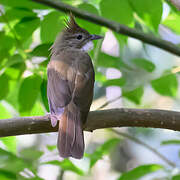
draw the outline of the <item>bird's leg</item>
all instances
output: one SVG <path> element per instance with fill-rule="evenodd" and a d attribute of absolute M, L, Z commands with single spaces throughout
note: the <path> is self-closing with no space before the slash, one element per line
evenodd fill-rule
<path fill-rule="evenodd" d="M 53 128 L 54 127 L 57 125 L 57 121 L 60 120 L 61 120 L 62 115 L 64 112 L 64 108 L 57 108 L 57 110 L 56 114 L 54 113 L 50 113 L 51 124 Z"/>

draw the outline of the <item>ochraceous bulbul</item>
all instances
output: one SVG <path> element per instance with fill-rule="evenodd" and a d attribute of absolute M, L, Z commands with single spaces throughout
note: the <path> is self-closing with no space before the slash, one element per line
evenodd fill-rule
<path fill-rule="evenodd" d="M 59 120 L 58 148 L 61 157 L 66 158 L 71 157 L 79 159 L 83 157 L 84 151 L 84 138 L 82 126 L 86 122 L 89 110 L 92 102 L 93 96 L 93 92 L 95 77 L 93 66 L 91 59 L 87 52 L 89 49 L 93 48 L 92 40 L 102 39 L 102 36 L 90 34 L 88 31 L 80 27 L 75 21 L 74 16 L 70 13 L 70 20 L 66 22 L 66 26 L 64 30 L 58 35 L 54 43 L 51 48 L 51 59 L 49 63 L 47 72 L 48 76 L 47 93 L 49 103 L 50 111 L 51 123 L 54 128 Z"/>

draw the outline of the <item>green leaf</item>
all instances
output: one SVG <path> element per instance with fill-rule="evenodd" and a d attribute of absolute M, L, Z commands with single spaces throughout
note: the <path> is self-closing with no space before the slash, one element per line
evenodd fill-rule
<path fill-rule="evenodd" d="M 40 19 L 35 17 L 24 17 L 23 19 L 14 26 L 14 30 L 15 30 L 17 34 L 20 39 L 20 40 L 24 41 L 28 39 L 30 38 L 28 37 L 32 36 L 32 33 L 39 27 L 40 23 Z"/>
<path fill-rule="evenodd" d="M 49 161 L 42 164 L 52 164 L 50 165 L 60 166 L 63 170 L 67 171 L 71 171 L 77 174 L 82 175 L 84 174 L 84 172 L 73 164 L 69 159 L 65 159 L 62 161 L 55 160 L 51 161 Z"/>
<path fill-rule="evenodd" d="M 20 78 L 23 73 L 26 69 L 26 65 L 25 62 L 21 62 L 14 64 L 9 68 L 6 70 L 6 74 L 8 74 L 8 69 L 11 69 L 11 72 L 10 70 L 11 76 L 9 73 L 9 77 L 12 79 L 15 79 Z M 17 70 L 18 72 L 17 77 L 13 76 L 15 77 L 12 77 L 12 70 Z"/>
<path fill-rule="evenodd" d="M 114 79 L 107 80 L 102 84 L 105 86 L 120 86 L 120 87 L 124 85 L 125 85 L 126 81 L 123 77 L 122 78 Z"/>
<path fill-rule="evenodd" d="M 30 54 L 33 56 L 37 56 L 44 57 L 42 56 L 46 57 L 49 57 L 50 53 L 50 51 L 49 50 L 52 44 L 41 44 L 37 46 L 36 46 Z"/>
<path fill-rule="evenodd" d="M 58 147 L 55 145 L 48 145 L 46 146 L 49 151 L 52 151 Z"/>
<path fill-rule="evenodd" d="M 170 13 L 167 18 L 163 21 L 163 25 L 167 26 L 169 28 L 175 32 L 179 34 L 180 34 L 180 27 L 179 29 L 180 25 L 180 15 L 179 15 L 175 13 Z"/>
<path fill-rule="evenodd" d="M 48 9 L 48 7 L 38 3 L 30 1 L 31 0 L 20 0 L 16 1 L 12 0 L 0 0 L 0 4 L 11 7 L 19 7 L 31 9 Z"/>
<path fill-rule="evenodd" d="M 97 8 L 91 4 L 85 3 L 81 3 L 83 4 L 79 4 L 78 7 L 79 8 L 90 13 L 92 13 L 96 15 L 100 14 L 99 13 Z"/>
<path fill-rule="evenodd" d="M 20 72 L 20 69 L 16 68 L 9 67 L 9 69 L 8 67 L 5 71 L 5 75 L 8 75 L 9 79 L 13 80 L 17 80 L 19 76 L 20 76 L 22 72 Z"/>
<path fill-rule="evenodd" d="M 137 104 L 140 104 L 141 103 L 141 99 L 143 95 L 144 91 L 143 87 L 139 87 L 131 91 L 126 92 L 128 91 L 123 92 L 123 97 L 124 97 L 133 102 Z"/>
<path fill-rule="evenodd" d="M 104 144 L 100 146 L 91 154 L 86 155 L 90 158 L 90 167 L 92 168 L 99 159 L 102 159 L 103 156 L 109 153 L 111 149 L 115 147 L 120 141 L 121 140 L 117 138 L 114 138 L 107 140 Z"/>
<path fill-rule="evenodd" d="M 0 76 L 0 100 L 5 99 L 8 94 L 9 90 L 9 77 L 7 75 L 3 74 Z"/>
<path fill-rule="evenodd" d="M 7 62 L 5 66 L 8 67 L 15 65 L 19 63 L 23 63 L 24 62 L 23 57 L 19 54 L 14 54 L 14 55 L 10 57 L 9 61 Z"/>
<path fill-rule="evenodd" d="M 35 160 L 38 160 L 44 153 L 41 151 L 39 151 L 34 148 L 27 148 L 20 151 L 20 156 L 24 159 L 31 162 Z"/>
<path fill-rule="evenodd" d="M 0 119 L 3 119 L 12 117 L 9 111 L 0 103 Z"/>
<path fill-rule="evenodd" d="M 159 78 L 152 81 L 151 80 L 151 84 L 154 90 L 160 94 L 164 96 L 170 96 L 175 97 L 177 94 L 178 87 L 178 83 L 177 78 L 175 74 L 171 74 L 169 75 L 165 75 Z"/>
<path fill-rule="evenodd" d="M 82 27 L 83 28 L 84 28 L 90 32 L 92 34 L 99 34 L 101 29 L 101 26 L 95 24 L 87 21 L 88 20 L 77 19 L 77 23 L 81 25 Z M 90 13 L 97 15 L 99 15 L 99 13 L 97 9 L 92 5 L 87 3 L 83 3 L 79 5 L 78 4 L 78 8 Z"/>
<path fill-rule="evenodd" d="M 24 168 L 30 167 L 29 166 L 24 160 L 19 157 L 18 157 L 14 154 L 10 152 L 6 151 L 1 148 L 0 149 L 0 168 L 5 169 L 8 171 L 10 171 L 14 173 L 17 173 L 23 170 L 24 170 Z"/>
<path fill-rule="evenodd" d="M 44 107 L 40 101 L 36 101 L 36 102 L 33 107 L 31 111 L 31 112 L 26 113 L 26 115 L 31 116 L 41 116 L 45 114 Z"/>
<path fill-rule="evenodd" d="M 180 180 L 180 174 L 178 175 L 176 175 L 172 177 L 172 180 Z"/>
<path fill-rule="evenodd" d="M 17 179 L 16 174 L 6 170 L 2 169 L 0 169 L 0 179 L 3 180 L 16 180 Z"/>
<path fill-rule="evenodd" d="M 35 14 L 32 10 L 24 8 L 11 8 L 5 11 L 5 16 L 7 20 L 8 18 L 8 21 L 12 21 L 13 20 L 18 19 L 18 20 L 23 18 L 26 17 L 34 17 L 32 16 L 36 17 L 36 12 Z M 0 19 L 0 20 L 4 22 L 4 20 L 1 16 Z"/>
<path fill-rule="evenodd" d="M 9 83 L 9 89 L 10 89 L 7 98 L 6 96 L 6 101 L 12 105 L 15 109 L 18 109 L 19 105 L 18 107 L 19 103 L 18 105 L 18 95 L 20 86 L 20 82 L 17 80 L 10 80 Z"/>
<path fill-rule="evenodd" d="M 95 81 L 97 81 L 101 83 L 105 83 L 107 80 L 106 76 L 104 75 L 100 72 L 96 72 L 95 75 Z"/>
<path fill-rule="evenodd" d="M 26 53 L 28 51 L 29 53 L 30 45 L 31 45 L 33 40 L 33 36 L 30 36 L 26 41 L 22 43 L 22 48 L 25 49 Z"/>
<path fill-rule="evenodd" d="M 169 145 L 174 144 L 172 145 L 176 144 L 174 145 L 180 145 L 180 140 L 165 140 L 167 141 L 163 141 L 162 140 L 161 145 Z"/>
<path fill-rule="evenodd" d="M 40 77 L 36 75 L 32 75 L 24 79 L 21 85 L 18 96 L 18 100 L 20 108 L 20 111 L 23 112 L 30 111 L 35 103 L 35 102 L 40 91 L 40 86 L 42 81 L 41 77 Z"/>
<path fill-rule="evenodd" d="M 120 51 L 123 51 L 123 47 L 127 44 L 128 36 L 123 35 L 115 32 L 113 32 L 114 36 L 115 36 L 119 43 L 119 45 Z M 122 52 L 120 52 L 120 53 L 121 53 Z"/>
<path fill-rule="evenodd" d="M 127 68 L 128 70 L 128 66 L 125 64 L 124 63 L 120 57 L 116 57 L 105 54 L 106 53 L 99 52 L 98 56 L 97 65 L 97 66 L 106 67 L 111 67 L 119 69 L 122 68 Z"/>
<path fill-rule="evenodd" d="M 148 72 L 153 72 L 155 70 L 155 66 L 152 62 L 145 59 L 133 59 L 132 62 L 137 66 L 141 68 L 142 68 Z"/>
<path fill-rule="evenodd" d="M 42 81 L 40 89 L 41 89 L 41 95 L 43 103 L 48 113 L 49 111 L 49 107 L 47 95 L 47 80 L 43 79 L 43 81 Z"/>
<path fill-rule="evenodd" d="M 133 13 L 129 3 L 129 1 L 125 0 L 102 0 L 100 3 L 100 8 L 101 12 L 104 17 L 117 22 L 131 26 L 133 26 L 134 22 L 133 21 Z"/>
<path fill-rule="evenodd" d="M 9 151 L 16 154 L 17 150 L 17 145 L 16 140 L 17 142 L 16 137 L 12 136 L 10 137 L 4 137 L 0 139 L 6 147 L 8 151 Z"/>
<path fill-rule="evenodd" d="M 22 73 L 25 71 L 26 67 L 25 63 L 21 55 L 20 54 L 16 54 L 11 57 L 9 59 L 5 66 L 8 67 L 5 71 L 4 73 L 12 80 L 17 80 L 20 76 L 21 78 Z"/>
<path fill-rule="evenodd" d="M 14 44 L 15 42 L 13 38 L 7 35 L 5 35 L 5 33 L 0 31 L 0 44 L 2 44 L 3 44 L 3 46 L 1 45 L 0 48 L 0 64 L 1 62 L 4 58 L 8 58 L 9 54 L 10 54 L 10 50 L 14 47 Z"/>
<path fill-rule="evenodd" d="M 43 21 L 41 23 L 40 35 L 42 43 L 50 43 L 54 42 L 55 39 L 58 33 L 59 32 L 63 29 L 64 25 L 63 24 L 63 19 L 62 21 L 61 17 L 63 14 L 59 12 L 55 11 L 51 12 L 45 16 L 44 17 Z"/>
<path fill-rule="evenodd" d="M 158 27 L 161 21 L 162 11 L 163 10 L 162 5 L 162 1 L 160 0 L 145 0 L 147 1 L 142 0 L 138 0 L 134 1 L 135 0 L 129 0 L 129 1 L 131 4 L 133 9 L 137 14 L 149 27 L 153 27 L 157 32 L 158 28 Z"/>
<path fill-rule="evenodd" d="M 30 177 L 32 178 L 28 177 L 28 178 L 20 174 L 18 174 L 18 180 L 46 180 L 44 179 L 43 179 L 36 175 L 35 177 Z M 22 172 L 22 174 L 23 174 L 23 173 Z"/>
<path fill-rule="evenodd" d="M 130 171 L 123 173 L 118 180 L 137 180 L 142 177 L 146 175 L 154 172 L 159 170 L 163 168 L 162 166 L 155 164 L 152 164 L 148 165 L 143 165 L 136 168 Z"/>
<path fill-rule="evenodd" d="M 7 51 L 11 50 L 14 45 L 14 43 L 15 43 L 13 38 L 8 35 L 5 35 L 5 33 L 1 31 L 0 32 L 0 43 L 4 45 L 2 46 L 0 46 L 0 50 L 7 50 Z"/>
<path fill-rule="evenodd" d="M 28 165 L 29 170 L 33 172 L 35 175 L 37 172 L 38 167 L 39 169 L 39 159 L 43 154 L 45 152 L 42 152 L 38 150 L 34 147 L 29 147 L 31 148 L 26 148 L 21 150 L 19 154 L 20 154 L 21 160 L 22 158 L 24 162 L 25 161 Z"/>

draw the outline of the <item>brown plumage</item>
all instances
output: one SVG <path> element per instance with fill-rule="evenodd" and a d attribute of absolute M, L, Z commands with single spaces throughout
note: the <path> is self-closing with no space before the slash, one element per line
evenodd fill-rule
<path fill-rule="evenodd" d="M 56 126 L 57 121 L 59 121 L 58 149 L 61 157 L 68 158 L 66 157 L 82 158 L 84 151 L 84 140 L 82 126 L 86 121 L 87 117 L 93 97 L 94 77 L 94 71 L 93 66 L 91 60 L 89 56 L 83 49 L 84 46 L 92 40 L 103 38 L 100 36 L 94 35 L 90 35 L 88 31 L 85 30 L 78 26 L 72 14 L 70 16 L 70 20 L 66 22 L 66 26 L 64 30 L 60 33 L 52 47 L 51 52 L 51 59 L 48 65 L 48 78 L 47 93 L 49 104 L 51 116 L 51 122 L 52 126 Z"/>

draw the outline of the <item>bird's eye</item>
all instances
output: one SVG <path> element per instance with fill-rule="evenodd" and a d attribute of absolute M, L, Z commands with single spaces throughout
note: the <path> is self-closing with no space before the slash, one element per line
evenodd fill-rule
<path fill-rule="evenodd" d="M 81 40 L 82 39 L 82 35 L 78 35 L 77 38 L 79 40 Z"/>

